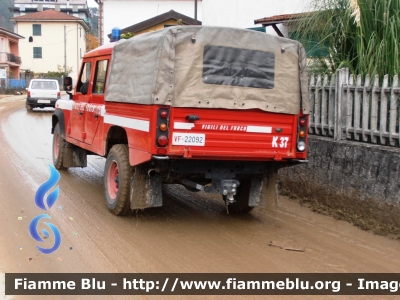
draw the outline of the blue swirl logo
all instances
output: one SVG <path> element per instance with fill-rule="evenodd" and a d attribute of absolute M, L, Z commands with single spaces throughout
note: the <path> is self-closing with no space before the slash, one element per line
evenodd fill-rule
<path fill-rule="evenodd" d="M 45 196 L 48 191 L 57 184 L 60 178 L 60 174 L 53 166 L 49 165 L 50 171 L 50 176 L 48 180 L 39 187 L 36 193 L 35 198 L 35 204 L 40 208 L 46 211 L 50 209 L 55 203 L 59 195 L 59 185 L 53 191 L 49 193 L 46 199 L 47 201 L 47 209 L 45 203 Z M 44 248 L 37 246 L 35 247 L 44 254 L 49 254 L 57 250 L 61 243 L 61 236 L 60 232 L 56 226 L 48 222 L 43 222 L 50 230 L 53 234 L 54 238 L 54 245 L 50 248 Z M 44 241 L 40 236 L 37 229 L 37 225 L 41 219 L 53 219 L 47 214 L 40 214 L 34 218 L 31 222 L 29 226 L 29 231 L 32 238 L 39 242 L 43 243 Z M 47 239 L 50 235 L 46 229 L 42 229 L 42 233 Z"/>

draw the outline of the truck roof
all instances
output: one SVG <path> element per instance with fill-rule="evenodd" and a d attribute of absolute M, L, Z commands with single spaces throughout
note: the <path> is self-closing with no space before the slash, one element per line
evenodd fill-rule
<path fill-rule="evenodd" d="M 105 44 L 94 49 L 86 53 L 85 52 L 84 58 L 94 57 L 111 54 L 116 42 L 112 42 L 112 43 Z"/>
<path fill-rule="evenodd" d="M 237 109 L 257 109 L 277 113 L 298 114 L 301 108 L 304 114 L 309 114 L 308 93 L 308 78 L 306 68 L 306 54 L 302 45 L 297 41 L 278 37 L 246 29 L 206 26 L 170 26 L 155 32 L 145 33 L 114 43 L 115 47 L 106 49 L 112 52 L 112 56 L 104 101 L 143 104 L 153 104 L 182 107 Z"/>

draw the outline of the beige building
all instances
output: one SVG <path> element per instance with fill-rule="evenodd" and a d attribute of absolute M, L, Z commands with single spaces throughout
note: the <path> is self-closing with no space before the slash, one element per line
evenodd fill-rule
<path fill-rule="evenodd" d="M 45 73 L 51 71 L 58 71 L 59 68 L 70 70 L 69 76 L 76 77 L 79 70 L 80 62 L 82 57 L 86 51 L 86 35 L 89 30 L 87 23 L 82 19 L 60 12 L 53 10 L 47 10 L 40 12 L 32 13 L 12 18 L 11 21 L 15 21 L 15 32 L 25 37 L 25 39 L 21 41 L 19 46 L 21 59 L 22 59 L 21 70 L 28 70 L 37 73 Z"/>

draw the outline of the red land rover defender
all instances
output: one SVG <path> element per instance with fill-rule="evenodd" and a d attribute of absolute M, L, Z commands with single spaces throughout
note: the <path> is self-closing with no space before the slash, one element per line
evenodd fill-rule
<path fill-rule="evenodd" d="M 278 167 L 306 161 L 308 116 L 309 110 L 305 52 L 301 44 L 295 41 L 244 29 L 192 26 L 176 26 L 155 32 L 147 33 L 99 47 L 85 54 L 75 89 L 69 100 L 58 100 L 52 117 L 53 159 L 55 168 L 86 167 L 87 155 L 96 154 L 107 158 L 104 173 L 105 196 L 108 207 L 114 214 L 119 215 L 134 209 L 162 206 L 162 184 L 179 183 L 191 190 L 219 192 L 231 212 L 248 212 L 254 207 L 275 207 L 277 202 L 276 180 Z M 65 86 L 72 86 L 72 79 L 67 76 Z"/>

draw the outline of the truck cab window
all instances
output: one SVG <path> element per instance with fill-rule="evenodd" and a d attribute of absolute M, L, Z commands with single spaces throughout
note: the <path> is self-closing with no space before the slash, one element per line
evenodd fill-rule
<path fill-rule="evenodd" d="M 106 76 L 107 72 L 108 60 L 102 60 L 97 62 L 96 67 L 95 74 L 95 78 L 92 92 L 95 94 L 103 94 L 105 90 L 105 84 Z"/>
<path fill-rule="evenodd" d="M 81 89 L 82 85 L 86 83 L 87 81 L 88 83 L 90 79 L 91 69 L 91 62 L 85 62 L 81 72 L 77 86 L 77 91 L 79 92 Z"/>

